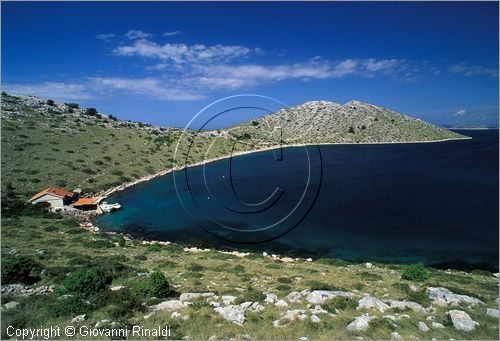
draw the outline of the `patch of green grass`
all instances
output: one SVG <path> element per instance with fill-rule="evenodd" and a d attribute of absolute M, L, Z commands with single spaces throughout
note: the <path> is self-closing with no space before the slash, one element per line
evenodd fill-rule
<path fill-rule="evenodd" d="M 368 272 L 365 271 L 360 274 L 360 278 L 365 279 L 363 280 L 374 281 L 378 281 L 383 279 L 383 277 L 377 274 L 376 274 L 369 272 Z"/>
<path fill-rule="evenodd" d="M 326 301 L 326 302 L 321 305 L 323 309 L 324 309 L 331 313 L 337 313 L 336 310 L 351 310 L 355 309 L 357 305 L 357 301 L 355 299 L 347 297 L 338 296 Z"/>

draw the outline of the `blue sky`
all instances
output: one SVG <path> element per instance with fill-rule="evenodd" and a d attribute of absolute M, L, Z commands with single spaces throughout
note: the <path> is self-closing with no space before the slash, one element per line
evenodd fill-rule
<path fill-rule="evenodd" d="M 184 126 L 195 113 L 208 104 L 222 97 L 243 93 L 255 93 L 275 98 L 291 106 L 314 100 L 327 100 L 342 103 L 355 99 L 382 106 L 439 124 L 457 123 L 498 125 L 498 2 L 478 3 L 396 3 L 392 2 L 376 3 L 156 3 L 96 3 L 46 3 L 2 2 L 2 87 L 6 92 L 33 95 L 95 107 L 101 112 L 115 115 L 120 118 L 143 121 L 166 126 Z"/>

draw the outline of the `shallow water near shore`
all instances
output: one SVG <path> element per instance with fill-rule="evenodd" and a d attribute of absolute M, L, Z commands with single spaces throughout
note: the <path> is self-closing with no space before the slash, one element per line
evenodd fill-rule
<path fill-rule="evenodd" d="M 283 160 L 277 162 L 272 151 L 255 153 L 224 160 L 157 178 L 112 195 L 107 201 L 121 203 L 122 210 L 99 216 L 94 223 L 105 230 L 124 232 L 136 237 L 173 241 L 192 245 L 273 252 L 284 255 L 343 259 L 353 261 L 374 261 L 400 263 L 422 261 L 431 266 L 468 269 L 479 268 L 498 271 L 498 166 L 498 130 L 458 131 L 473 138 L 469 140 L 416 144 L 365 145 L 337 145 L 302 148 L 283 148 Z M 268 204 L 256 205 L 269 196 Z M 253 242 L 253 244 L 238 244 L 233 241 Z M 179 197 L 174 186 L 174 177 L 179 191 Z M 283 219 L 282 223 L 263 229 Z"/>

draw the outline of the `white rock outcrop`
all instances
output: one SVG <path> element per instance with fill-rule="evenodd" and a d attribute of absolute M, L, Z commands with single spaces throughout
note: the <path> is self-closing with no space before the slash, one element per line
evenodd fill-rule
<path fill-rule="evenodd" d="M 369 316 L 368 314 L 364 314 L 364 315 L 357 317 L 347 326 L 347 330 L 352 331 L 364 331 L 368 330 L 369 326 L 369 322 L 375 318 L 376 317 Z"/>
<path fill-rule="evenodd" d="M 421 332 L 425 332 L 429 331 L 430 328 L 425 324 L 426 323 L 421 321 L 418 323 L 418 327 Z"/>
<path fill-rule="evenodd" d="M 389 305 L 388 305 L 382 301 L 374 297 L 367 295 L 366 295 L 358 301 L 358 304 L 356 308 L 357 310 L 364 309 L 376 309 L 380 311 L 380 312 L 384 312 L 385 310 L 389 309 Z"/>
<path fill-rule="evenodd" d="M 351 297 L 354 295 L 353 294 L 349 292 L 339 291 L 319 290 L 315 290 L 306 295 L 306 297 L 307 302 L 314 304 L 321 304 L 330 299 L 338 296 L 345 297 Z"/>
<path fill-rule="evenodd" d="M 278 300 L 278 298 L 276 294 L 272 293 L 268 293 L 267 292 L 266 297 L 264 301 L 267 303 L 273 303 Z"/>
<path fill-rule="evenodd" d="M 497 309 L 491 308 L 487 308 L 486 312 L 488 316 L 498 319 L 499 317 L 499 310 Z"/>
<path fill-rule="evenodd" d="M 275 306 L 280 307 L 287 307 L 288 305 L 289 304 L 285 301 L 281 299 L 279 300 L 275 303 Z"/>
<path fill-rule="evenodd" d="M 229 305 L 233 303 L 237 298 L 237 297 L 230 295 L 223 295 L 221 298 L 222 300 L 225 305 Z"/>
<path fill-rule="evenodd" d="M 435 329 L 443 329 L 446 327 L 443 324 L 435 322 L 432 322 L 431 325 L 432 328 Z"/>
<path fill-rule="evenodd" d="M 218 313 L 225 319 L 234 323 L 238 325 L 243 325 L 243 324 L 245 320 L 245 314 L 246 308 L 243 307 L 239 305 L 228 305 L 230 306 L 222 307 L 218 307 L 213 310 Z"/>
<path fill-rule="evenodd" d="M 396 308 L 403 309 L 408 308 L 416 312 L 424 313 L 425 309 L 419 304 L 415 302 L 407 301 L 390 300 L 389 299 L 388 304 L 391 308 Z"/>
<path fill-rule="evenodd" d="M 151 307 L 153 311 L 174 310 L 181 309 L 187 307 L 190 303 L 191 302 L 186 302 L 179 300 L 169 300 L 160 303 Z"/>
<path fill-rule="evenodd" d="M 448 289 L 441 287 L 429 287 L 426 291 L 429 297 L 429 298 L 433 299 L 434 304 L 440 305 L 444 305 L 453 304 L 457 305 L 462 303 L 471 305 L 484 304 L 483 302 L 476 298 L 465 295 L 455 294 Z"/>
<path fill-rule="evenodd" d="M 85 320 L 86 316 L 86 314 L 82 314 L 82 315 L 75 316 L 71 321 L 72 323 L 76 323 L 83 322 Z"/>
<path fill-rule="evenodd" d="M 200 298 L 200 297 L 209 298 L 207 297 L 214 298 L 215 296 L 215 294 L 211 292 L 208 292 L 204 293 L 182 293 L 179 298 L 179 300 L 184 301 L 189 301 Z"/>
<path fill-rule="evenodd" d="M 449 319 L 457 330 L 465 331 L 469 332 L 474 330 L 477 325 L 478 327 L 479 323 L 477 322 L 472 320 L 471 318 L 466 312 L 458 310 L 452 310 L 448 312 L 448 317 Z"/>

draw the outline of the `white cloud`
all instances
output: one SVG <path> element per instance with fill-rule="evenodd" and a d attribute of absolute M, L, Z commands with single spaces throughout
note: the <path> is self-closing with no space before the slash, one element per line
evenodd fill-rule
<path fill-rule="evenodd" d="M 5 84 L 3 87 L 6 92 L 18 95 L 32 95 L 44 98 L 49 98 L 60 101 L 66 101 L 88 99 L 92 98 L 92 94 L 90 94 L 86 86 L 83 84 L 75 82 L 70 83 L 60 82 L 41 82 L 43 83 L 25 84 Z"/>
<path fill-rule="evenodd" d="M 338 63 L 337 63 L 332 71 L 331 75 L 334 77 L 341 77 L 347 75 L 354 74 L 358 72 L 359 60 L 347 59 Z"/>
<path fill-rule="evenodd" d="M 171 31 L 163 33 L 163 36 L 167 37 L 174 36 L 182 34 L 182 32 L 180 31 Z"/>
<path fill-rule="evenodd" d="M 264 82 L 270 82 L 281 81 L 287 79 L 320 79 L 329 77 L 330 72 L 329 67 L 326 63 L 319 63 L 312 61 L 311 62 L 270 66 L 266 66 L 254 64 L 240 65 L 202 65 L 194 66 L 191 75 L 184 79 L 185 82 L 197 87 L 212 89 L 230 89 L 232 90 L 247 87 L 253 87 Z"/>
<path fill-rule="evenodd" d="M 109 41 L 115 37 L 116 35 L 112 33 L 104 33 L 96 36 L 97 39 L 105 41 Z"/>
<path fill-rule="evenodd" d="M 483 66 L 475 65 L 470 65 L 466 63 L 460 63 L 452 66 L 449 70 L 453 73 L 462 74 L 466 76 L 481 76 L 498 77 L 498 68 L 487 67 Z"/>
<path fill-rule="evenodd" d="M 265 55 L 265 51 L 257 47 L 253 48 L 237 45 L 215 45 L 172 43 L 160 44 L 150 39 L 152 35 L 139 30 L 130 30 L 123 36 L 130 40 L 112 49 L 115 56 L 136 56 L 153 62 L 144 67 L 152 76 L 139 78 L 117 77 L 90 77 L 74 83 L 48 83 L 12 86 L 17 90 L 23 90 L 24 93 L 56 98 L 75 99 L 90 98 L 96 96 L 110 96 L 117 93 L 124 94 L 134 94 L 164 100 L 194 100 L 203 98 L 213 91 L 230 91 L 255 88 L 261 84 L 278 82 L 292 79 L 306 81 L 317 79 L 352 77 L 373 77 L 379 75 L 390 77 L 411 78 L 415 71 L 409 67 L 411 63 L 401 59 L 379 59 L 371 58 L 365 59 L 353 58 L 336 61 L 326 60 L 318 56 L 306 61 L 276 64 L 248 63 L 249 57 Z M 114 38 L 114 34 L 109 33 L 97 36 L 102 40 Z M 172 36 L 181 32 L 174 31 L 163 34 L 167 36 Z"/>
<path fill-rule="evenodd" d="M 460 110 L 455 113 L 454 112 L 454 116 L 463 116 L 467 114 L 467 111 L 464 109 L 462 109 Z"/>
<path fill-rule="evenodd" d="M 130 30 L 124 34 L 124 37 L 131 40 L 141 39 L 145 39 L 151 36 L 151 34 L 144 32 L 140 30 Z"/>
<path fill-rule="evenodd" d="M 189 45 L 181 43 L 177 44 L 167 43 L 163 45 L 144 39 L 138 39 L 131 44 L 117 47 L 112 51 L 119 56 L 138 56 L 148 58 L 158 59 L 168 61 L 179 64 L 186 63 L 219 62 L 226 62 L 235 58 L 247 55 L 251 50 L 242 46 L 231 46 L 219 45 L 208 46 L 201 44 Z"/>
<path fill-rule="evenodd" d="M 109 93 L 117 91 L 121 91 L 138 95 L 143 95 L 165 100 L 195 100 L 204 98 L 204 96 L 191 90 L 173 86 L 176 85 L 160 79 L 151 77 L 145 78 L 132 78 L 110 77 L 92 77 L 89 84 L 95 91 L 102 93 Z"/>

